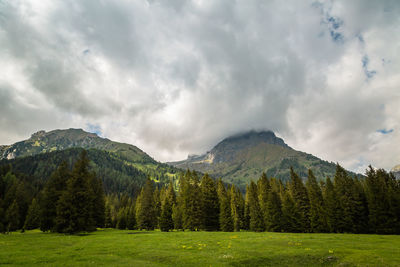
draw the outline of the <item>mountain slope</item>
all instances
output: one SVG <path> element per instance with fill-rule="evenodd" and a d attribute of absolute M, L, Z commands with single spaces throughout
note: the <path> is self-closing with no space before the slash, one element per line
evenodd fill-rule
<path fill-rule="evenodd" d="M 147 176 L 145 173 L 130 165 L 127 165 L 124 160 L 119 159 L 114 153 L 93 149 L 88 150 L 88 157 L 90 160 L 90 169 L 96 172 L 97 176 L 102 179 L 106 193 L 125 193 L 131 195 L 136 195 L 142 186 L 143 186 Z M 71 148 L 69 149 L 38 154 L 33 156 L 20 157 L 9 160 L 6 159 L 0 160 L 0 173 L 4 174 L 11 171 L 21 177 L 26 177 L 25 180 L 36 188 L 42 188 L 51 175 L 63 161 L 66 161 L 70 169 L 79 157 L 83 149 L 81 148 Z"/>
<path fill-rule="evenodd" d="M 201 156 L 189 156 L 185 161 L 171 162 L 169 164 L 182 169 L 192 169 L 203 172 L 206 172 L 215 177 L 221 177 L 225 182 L 232 183 L 244 187 L 250 180 L 257 179 L 265 171 L 268 177 L 275 177 L 286 181 L 289 177 L 289 168 L 292 166 L 299 175 L 304 178 L 307 176 L 308 167 L 312 169 L 316 177 L 320 179 L 324 179 L 328 176 L 332 177 L 335 172 L 336 165 L 320 159 L 310 154 L 294 150 L 290 147 L 280 138 L 276 137 L 274 133 L 270 131 L 266 131 L 258 132 L 252 131 L 247 133 L 234 136 L 225 139 L 216 145 L 212 150 Z"/>
<path fill-rule="evenodd" d="M 12 159 L 65 150 L 71 148 L 76 148 L 93 149 L 100 151 L 108 152 L 110 157 L 120 160 L 127 166 L 131 166 L 139 170 L 157 181 L 168 180 L 175 177 L 178 170 L 166 164 L 157 162 L 144 152 L 135 146 L 128 144 L 115 142 L 105 138 L 102 138 L 95 134 L 86 132 L 81 129 L 69 129 L 65 130 L 56 130 L 48 132 L 40 131 L 34 134 L 29 139 L 7 146 L 0 146 L 0 160 L 5 159 L 11 160 Z"/>

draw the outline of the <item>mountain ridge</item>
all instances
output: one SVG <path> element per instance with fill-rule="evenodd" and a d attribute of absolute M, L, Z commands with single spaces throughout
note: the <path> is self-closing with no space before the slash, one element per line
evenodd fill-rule
<path fill-rule="evenodd" d="M 270 177 L 275 177 L 284 181 L 289 179 L 289 170 L 291 166 L 302 178 L 306 178 L 308 169 L 312 169 L 315 175 L 319 180 L 323 180 L 328 176 L 332 177 L 335 172 L 336 164 L 322 160 L 310 154 L 293 149 L 271 131 L 251 131 L 231 136 L 224 139 L 218 143 L 209 151 L 202 155 L 194 156 L 190 156 L 185 160 L 167 163 L 173 166 L 184 169 L 194 169 L 194 170 L 208 173 L 216 178 L 222 178 L 225 182 L 244 185 L 251 180 L 256 180 L 264 172 Z"/>

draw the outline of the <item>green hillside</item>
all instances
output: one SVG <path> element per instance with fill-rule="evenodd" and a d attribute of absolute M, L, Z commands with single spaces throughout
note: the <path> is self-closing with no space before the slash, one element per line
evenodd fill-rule
<path fill-rule="evenodd" d="M 72 148 L 94 149 L 103 156 L 107 155 L 106 159 L 117 159 L 119 163 L 125 166 L 130 166 L 147 175 L 157 182 L 174 179 L 178 170 L 165 164 L 157 162 L 144 152 L 135 146 L 128 144 L 115 142 L 108 139 L 99 137 L 97 134 L 85 132 L 81 129 L 68 129 L 66 130 L 55 130 L 50 132 L 40 131 L 32 135 L 29 139 L 7 146 L 0 146 L 0 160 L 14 159 L 60 151 Z M 35 157 L 32 159 L 40 161 L 41 157 Z M 109 152 L 105 154 L 99 151 Z M 94 152 L 92 152 L 92 159 L 94 156 Z M 29 164 L 28 159 L 25 164 Z M 110 180 L 113 177 L 109 176 Z M 104 164 L 106 160 L 104 157 Z"/>
<path fill-rule="evenodd" d="M 168 163 L 174 166 L 184 169 L 188 168 L 208 173 L 215 177 L 220 177 L 226 182 L 235 184 L 243 188 L 249 181 L 258 179 L 264 171 L 268 177 L 275 177 L 285 181 L 289 178 L 289 170 L 291 166 L 302 178 L 306 178 L 308 169 L 311 168 L 318 179 L 322 180 L 328 176 L 332 177 L 335 172 L 336 165 L 320 159 L 310 154 L 294 150 L 286 144 L 272 132 L 256 132 L 252 131 L 247 133 L 230 137 L 225 139 L 216 145 L 212 150 L 201 156 L 190 156 L 187 160 Z"/>
<path fill-rule="evenodd" d="M 163 164 L 158 164 L 154 170 L 141 170 L 126 161 L 119 155 L 115 153 L 94 149 L 89 149 L 88 153 L 91 169 L 102 179 L 106 193 L 126 193 L 129 195 L 135 195 L 139 189 L 143 186 L 147 176 L 151 176 L 155 181 L 163 184 L 169 182 L 171 178 L 174 178 L 177 170 L 170 166 Z M 69 149 L 34 155 L 35 156 L 20 157 L 10 160 L 4 159 L 0 161 L 0 173 L 7 173 L 10 169 L 20 177 L 25 177 L 25 180 L 36 188 L 41 188 L 49 178 L 62 161 L 66 161 L 70 167 L 78 158 L 83 148 L 71 148 Z"/>

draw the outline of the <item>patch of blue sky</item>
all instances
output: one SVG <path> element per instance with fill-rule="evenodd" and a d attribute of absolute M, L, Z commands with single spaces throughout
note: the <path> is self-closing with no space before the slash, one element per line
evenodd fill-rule
<path fill-rule="evenodd" d="M 366 55 L 364 55 L 364 56 L 361 61 L 362 61 L 362 66 L 365 74 L 367 78 L 368 79 L 372 78 L 377 72 L 374 70 L 370 70 L 368 69 L 369 61 L 369 57 Z"/>
<path fill-rule="evenodd" d="M 385 135 L 388 134 L 392 133 L 394 130 L 395 129 L 389 129 L 389 130 L 385 128 L 386 129 L 378 129 L 377 132 Z"/>
<path fill-rule="evenodd" d="M 103 135 L 102 134 L 101 128 L 100 126 L 95 124 L 88 123 L 87 122 L 86 127 L 89 132 L 97 134 L 99 136 Z"/>

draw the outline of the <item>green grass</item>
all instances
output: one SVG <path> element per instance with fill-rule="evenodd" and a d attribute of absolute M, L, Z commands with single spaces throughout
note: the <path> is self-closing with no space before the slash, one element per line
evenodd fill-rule
<path fill-rule="evenodd" d="M 168 233 L 139 231 L 124 231 L 107 229 L 98 231 L 87 235 L 75 236 L 56 234 L 42 233 L 37 230 L 5 235 L 0 235 L 0 266 L 12 266 L 16 265 L 39 266 L 43 265 L 52 266 L 400 266 L 400 236 L 359 235 L 347 234 L 302 234 L 242 232 L 238 233 L 204 232 L 172 232 Z"/>

